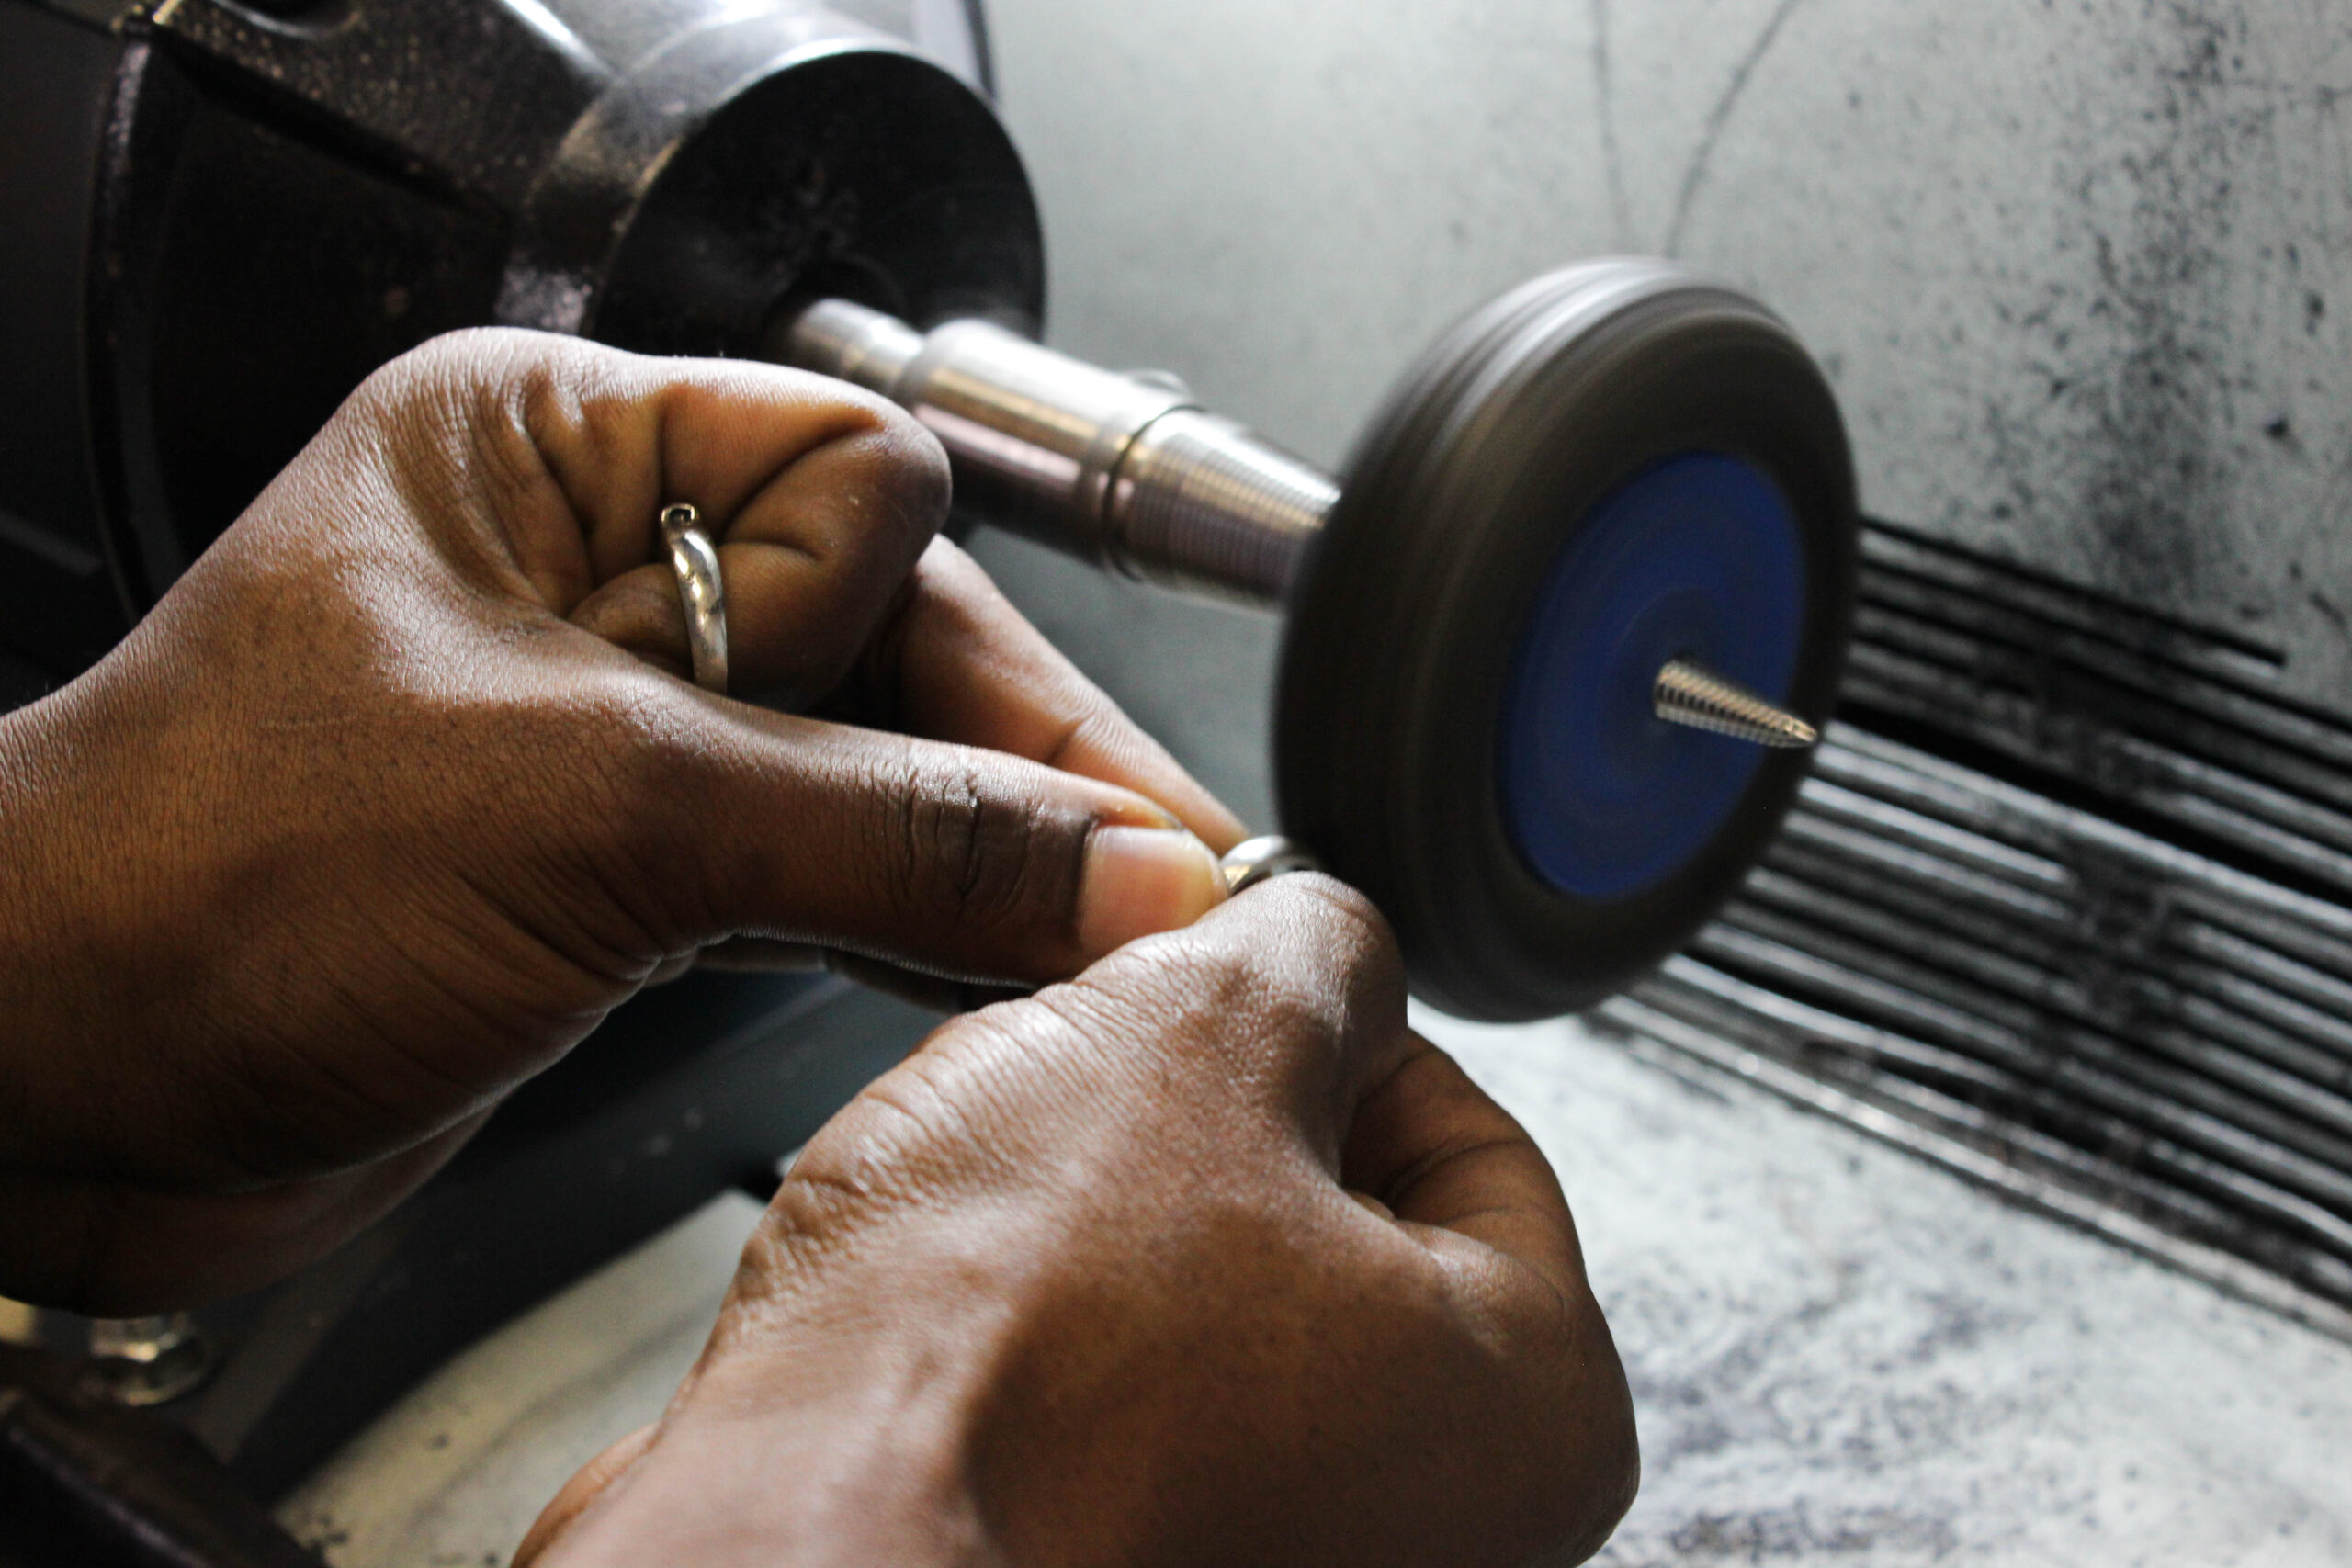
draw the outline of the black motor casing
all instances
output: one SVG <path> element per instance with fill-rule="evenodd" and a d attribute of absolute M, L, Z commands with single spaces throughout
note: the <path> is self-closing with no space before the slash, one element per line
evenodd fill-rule
<path fill-rule="evenodd" d="M 581 333 L 646 352 L 749 355 L 779 299 L 822 288 L 921 320 L 988 313 L 1033 329 L 1042 310 L 1042 238 L 1025 176 L 987 100 L 985 34 L 967 0 L 729 6 L 715 0 L 187 0 L 141 7 L 112 0 L 0 0 L 0 649 L 28 665 L 17 685 L 66 680 L 109 648 L 375 367 L 440 332 L 493 322 Z"/>

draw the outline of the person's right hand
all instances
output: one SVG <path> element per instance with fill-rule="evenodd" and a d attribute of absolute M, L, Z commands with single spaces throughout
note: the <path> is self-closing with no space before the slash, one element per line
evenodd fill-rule
<path fill-rule="evenodd" d="M 187 1304 L 266 1282 L 337 1244 L 426 1177 L 517 1084 L 548 1066 L 639 987 L 741 939 L 815 946 L 961 978 L 1035 983 L 1065 977 L 1134 936 L 1186 923 L 1223 896 L 1214 855 L 1238 825 L 1019 617 L 967 557 L 933 537 L 948 499 L 944 455 L 907 415 L 849 386 L 766 366 L 641 359 L 570 339 L 495 331 L 444 338 L 381 370 L 115 652 L 63 691 L 0 720 L 0 1294 L 116 1315 Z M 774 707 L 707 695 L 681 680 L 684 617 L 655 520 L 669 502 L 695 503 L 720 539 L 739 691 Z"/>
<path fill-rule="evenodd" d="M 1363 898 L 1324 877 L 1292 876 L 1242 894 L 1189 930 L 1136 943 L 1066 985 L 951 1022 L 831 1122 L 801 1156 L 751 1244 L 708 1348 L 662 1419 L 592 1464 L 549 1507 L 517 1557 L 517 1567 L 891 1568 L 1496 1568 L 1579 1561 L 1598 1549 L 1632 1499 L 1638 1469 L 1628 1392 L 1557 1181 L 1528 1136 L 1444 1055 L 1407 1028 L 1400 967 L 1386 929 Z"/>

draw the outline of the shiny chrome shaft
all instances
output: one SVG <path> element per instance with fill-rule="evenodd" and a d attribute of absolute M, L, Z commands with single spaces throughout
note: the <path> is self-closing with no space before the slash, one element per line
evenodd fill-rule
<path fill-rule="evenodd" d="M 1819 738 L 1815 728 L 1750 692 L 1687 660 L 1672 660 L 1660 671 L 1654 687 L 1654 710 L 1659 718 L 1686 727 L 1732 737 L 1768 748 L 1801 750 L 1815 746 Z"/>
<path fill-rule="evenodd" d="M 1193 403 L 1182 389 L 1106 371 L 1042 347 L 984 321 L 952 321 L 925 334 L 877 310 L 828 299 L 792 318 L 771 346 L 785 362 L 851 380 L 908 407 L 941 441 L 956 464 L 959 502 L 989 521 L 1131 577 L 1267 608 L 1282 605 L 1304 547 L 1323 525 L 1340 492 L 1331 477 Z"/>

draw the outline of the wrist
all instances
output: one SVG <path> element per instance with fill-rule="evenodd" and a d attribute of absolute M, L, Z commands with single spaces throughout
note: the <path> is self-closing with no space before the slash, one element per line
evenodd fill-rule
<path fill-rule="evenodd" d="M 128 1130 L 154 1082 L 155 1049 L 191 969 L 191 940 L 210 922 L 175 918 L 171 912 L 192 898 L 187 876 L 165 874 L 158 848 L 187 835 L 157 792 L 159 780 L 184 782 L 190 769 L 170 755 L 168 740 L 121 699 L 119 655 L 57 693 L 0 717 L 0 1090 L 16 1114 L 0 1121 L 0 1164 L 22 1169 L 118 1169 L 156 1151 Z"/>
<path fill-rule="evenodd" d="M 75 1055 L 74 1022 L 67 1000 L 74 987 L 69 931 L 74 911 L 64 894 L 74 882 L 61 865 L 74 834 L 62 807 L 73 793 L 69 741 L 56 709 L 73 701 L 63 693 L 0 716 L 0 1168 L 21 1169 L 37 1165 L 58 1139 L 62 1088 L 51 1070 L 60 1056 Z"/>
<path fill-rule="evenodd" d="M 1003 1568 L 970 1483 L 975 1436 L 988 1390 L 1001 1296 L 966 1269 L 923 1267 L 920 1243 L 860 1235 L 854 1258 L 782 1242 L 763 1231 L 701 1360 L 673 1401 L 650 1449 L 555 1543 L 536 1568 L 591 1568 L 664 1560 L 744 1568 Z"/>

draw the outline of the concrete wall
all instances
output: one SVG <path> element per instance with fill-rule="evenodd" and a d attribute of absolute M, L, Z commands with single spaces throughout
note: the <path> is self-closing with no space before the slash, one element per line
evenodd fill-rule
<path fill-rule="evenodd" d="M 1051 231 L 1058 342 L 1115 364 L 1166 363 L 1227 406 L 1316 457 L 1335 460 L 1389 378 L 1451 317 L 1524 276 L 1597 252 L 1664 252 L 1714 266 L 1775 302 L 1825 357 L 1854 423 L 1868 506 L 2285 650 L 2289 690 L 2352 710 L 2352 20 L 2328 0 L 996 0 L 992 9 L 1005 109 L 1036 175 Z"/>

